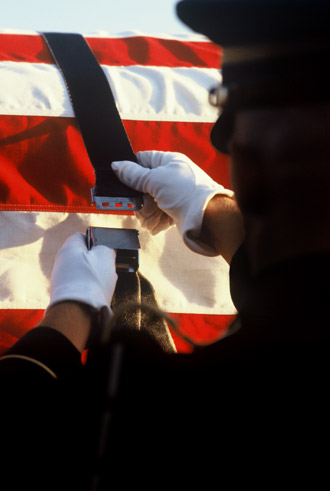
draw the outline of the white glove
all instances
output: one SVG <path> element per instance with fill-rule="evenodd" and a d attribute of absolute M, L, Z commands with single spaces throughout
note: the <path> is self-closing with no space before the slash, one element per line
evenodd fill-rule
<path fill-rule="evenodd" d="M 104 306 L 108 307 L 110 313 L 111 312 L 110 305 L 115 288 L 117 280 L 116 268 L 115 263 L 116 254 L 114 250 L 102 245 L 96 246 L 89 250 L 87 249 L 85 237 L 80 233 L 76 233 L 68 238 L 56 255 L 55 262 L 51 278 L 51 295 L 49 307 L 59 302 L 69 300 L 81 302 L 99 310 Z"/>
<path fill-rule="evenodd" d="M 212 197 L 218 194 L 233 196 L 233 192 L 226 189 L 214 181 L 201 169 L 183 154 L 171 152 L 147 151 L 137 153 L 138 164 L 129 161 L 113 162 L 112 167 L 120 180 L 128 186 L 146 194 L 144 198 L 144 207 L 136 213 L 143 226 L 149 229 L 152 234 L 156 234 L 172 225 L 176 224 L 187 246 L 194 251 L 209 256 L 216 255 L 214 250 L 198 240 L 202 224 L 204 212 L 209 201 Z"/>

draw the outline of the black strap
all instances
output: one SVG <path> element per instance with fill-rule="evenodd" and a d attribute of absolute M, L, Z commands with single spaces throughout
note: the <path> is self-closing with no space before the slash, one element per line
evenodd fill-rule
<path fill-rule="evenodd" d="M 124 198 L 122 209 L 127 209 L 127 202 L 129 210 L 139 209 L 142 205 L 142 194 L 129 188 L 120 182 L 111 168 L 111 162 L 118 160 L 128 160 L 137 161 L 123 125 L 108 81 L 102 69 L 83 36 L 75 33 L 42 33 L 58 66 L 62 73 L 68 89 L 76 118 L 91 162 L 94 168 L 96 181 L 92 196 L 101 197 L 115 197 L 129 198 L 128 202 Z M 105 204 L 108 210 L 112 208 L 112 202 Z M 118 199 L 113 206 L 118 210 Z"/>
<path fill-rule="evenodd" d="M 55 60 L 64 77 L 81 133 L 90 159 L 95 171 L 96 182 L 93 192 L 94 197 L 112 197 L 119 198 L 111 202 L 107 209 L 111 209 L 111 203 L 115 205 L 118 200 L 123 200 L 124 206 L 120 209 L 127 209 L 132 210 L 142 208 L 142 194 L 135 191 L 123 185 L 118 179 L 111 168 L 111 162 L 118 160 L 128 160 L 137 161 L 118 112 L 109 83 L 102 69 L 98 63 L 84 38 L 80 34 L 64 33 L 42 33 Z M 130 273 L 118 272 L 118 280 L 112 304 L 113 311 L 126 301 L 133 301 L 146 303 L 157 304 L 153 288 L 149 282 L 138 273 Z M 144 329 L 155 338 L 165 351 L 173 352 L 173 345 L 166 323 L 163 319 L 152 319 L 152 322 L 144 322 L 139 312 L 130 313 L 121 320 L 123 327 L 139 330 Z"/>

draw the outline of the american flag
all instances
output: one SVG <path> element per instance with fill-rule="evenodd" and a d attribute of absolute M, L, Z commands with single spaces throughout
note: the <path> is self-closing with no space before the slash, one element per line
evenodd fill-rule
<path fill-rule="evenodd" d="M 140 228 L 134 214 L 97 211 L 91 202 L 90 190 L 94 185 L 94 172 L 86 152 L 63 79 L 41 35 L 36 32 L 1 31 L 0 36 L 0 277 L 0 354 L 41 320 L 49 299 L 49 282 L 56 252 L 68 236 L 76 232 L 85 232 L 88 226 Z M 148 36 L 135 31 L 117 35 L 102 33 L 84 36 L 107 76 L 128 136 L 135 152 L 146 150 L 176 151 L 184 153 L 217 181 L 230 189 L 227 157 L 220 154 L 211 145 L 209 135 L 218 113 L 208 102 L 208 90 L 220 82 L 221 49 L 200 35 Z M 203 257 L 187 249 L 174 227 L 153 237 L 141 229 L 140 272 L 152 282 L 158 298 L 159 306 L 178 321 L 181 330 L 199 342 L 210 342 L 225 332 L 235 313 L 229 294 L 228 267 L 222 258 Z M 173 332 L 173 338 L 179 352 L 189 351 L 190 347 Z"/>

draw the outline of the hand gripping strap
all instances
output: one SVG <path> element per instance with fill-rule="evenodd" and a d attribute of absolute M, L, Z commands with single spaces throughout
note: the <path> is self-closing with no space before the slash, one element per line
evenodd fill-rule
<path fill-rule="evenodd" d="M 95 186 L 92 190 L 92 197 L 98 209 L 133 210 L 140 209 L 142 205 L 142 194 L 129 188 L 120 182 L 111 168 L 111 162 L 119 160 L 130 160 L 138 162 L 131 146 L 117 109 L 109 83 L 102 69 L 82 35 L 73 33 L 42 33 L 44 38 L 64 78 L 71 100 L 73 108 L 88 154 L 95 172 Z"/>

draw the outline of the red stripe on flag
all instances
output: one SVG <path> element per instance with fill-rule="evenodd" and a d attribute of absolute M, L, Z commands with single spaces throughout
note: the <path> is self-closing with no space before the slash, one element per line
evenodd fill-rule
<path fill-rule="evenodd" d="M 225 334 L 234 317 L 230 315 L 216 315 L 182 314 L 169 314 L 178 324 L 179 328 L 183 333 L 189 335 L 195 342 L 213 342 L 221 336 Z M 0 356 L 27 332 L 36 326 L 42 319 L 44 314 L 44 310 L 11 309 L 0 309 Z M 191 352 L 192 347 L 170 328 L 174 342 L 179 352 Z"/>
<path fill-rule="evenodd" d="M 181 332 L 197 343 L 213 343 L 221 337 L 225 335 L 230 325 L 236 316 L 232 315 L 216 315 L 194 314 L 169 314 L 178 325 Z M 173 340 L 179 352 L 184 352 L 188 353 L 192 351 L 192 345 L 183 339 L 169 326 Z"/>
<path fill-rule="evenodd" d="M 0 209 L 11 210 L 88 212 L 96 210 L 91 207 L 90 189 L 94 184 L 94 171 L 91 165 L 82 139 L 75 120 L 71 118 L 51 118 L 27 116 L 1 116 L 0 121 L 0 161 Z M 211 146 L 209 138 L 213 124 L 184 122 L 130 121 L 124 121 L 124 125 L 135 152 L 145 150 L 177 151 L 186 154 L 212 177 L 226 187 L 230 188 L 228 165 L 228 159 L 219 153 Z"/>
<path fill-rule="evenodd" d="M 11 309 L 0 309 L 0 355 L 4 353 L 8 349 L 27 332 L 38 324 L 42 319 L 44 314 L 44 310 L 35 310 L 19 309 L 15 310 Z"/>
<path fill-rule="evenodd" d="M 157 38 L 140 36 L 123 38 L 86 38 L 86 39 L 100 64 L 116 66 L 141 65 L 179 67 L 190 67 L 219 68 L 221 53 L 220 47 L 210 43 Z M 45 42 L 40 36 L 34 35 L 0 34 L 0 61 L 7 61 L 55 64 Z"/>

